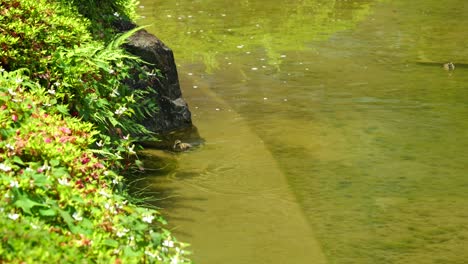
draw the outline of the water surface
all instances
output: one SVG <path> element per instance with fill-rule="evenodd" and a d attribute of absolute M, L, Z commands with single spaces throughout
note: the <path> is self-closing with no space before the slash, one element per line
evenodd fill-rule
<path fill-rule="evenodd" d="M 141 24 L 153 23 L 149 30 L 156 34 L 174 50 L 184 95 L 189 103 L 196 124 L 207 143 L 194 151 L 170 157 L 178 164 L 166 176 L 163 172 L 147 179 L 167 199 L 161 202 L 179 238 L 193 244 L 194 259 L 199 263 L 465 263 L 468 258 L 468 180 L 466 176 L 468 137 L 468 49 L 466 29 L 468 25 L 468 3 L 462 0 L 437 1 L 433 0 L 341 1 L 318 0 L 286 1 L 245 0 L 234 3 L 221 0 L 187 1 L 141 1 Z M 441 65 L 451 60 L 456 64 L 456 71 L 446 72 Z"/>

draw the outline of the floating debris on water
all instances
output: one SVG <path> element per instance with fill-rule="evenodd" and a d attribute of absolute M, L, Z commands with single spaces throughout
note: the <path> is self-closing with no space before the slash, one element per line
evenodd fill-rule
<path fill-rule="evenodd" d="M 451 62 L 447 62 L 449 63 L 445 63 L 443 66 L 444 69 L 448 71 L 451 71 L 455 69 L 455 65 Z"/>

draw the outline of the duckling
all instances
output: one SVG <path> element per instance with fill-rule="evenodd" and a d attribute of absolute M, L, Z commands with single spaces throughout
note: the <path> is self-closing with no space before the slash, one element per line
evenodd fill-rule
<path fill-rule="evenodd" d="M 188 143 L 184 143 L 180 140 L 176 140 L 173 146 L 173 150 L 175 151 L 179 151 L 179 152 L 188 150 L 189 149 L 193 146 L 192 145 Z"/>
<path fill-rule="evenodd" d="M 447 63 L 446 62 L 443 66 L 444 69 L 448 71 L 451 71 L 455 69 L 455 65 L 451 62 Z"/>

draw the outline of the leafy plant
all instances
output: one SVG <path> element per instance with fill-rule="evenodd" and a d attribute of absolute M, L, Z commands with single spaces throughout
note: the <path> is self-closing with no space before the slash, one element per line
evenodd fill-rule
<path fill-rule="evenodd" d="M 132 90 L 129 85 L 134 77 L 144 79 L 149 76 L 140 65 L 139 60 L 125 53 L 120 47 L 132 32 L 110 38 L 106 41 L 90 33 L 87 27 L 94 23 L 80 15 L 75 4 L 82 5 L 89 1 L 72 2 L 37 0 L 0 0 L 0 121 L 0 238 L 0 262 L 17 263 L 76 263 L 85 262 L 108 263 L 188 263 L 186 245 L 178 242 L 163 226 L 166 222 L 157 211 L 137 206 L 131 202 L 123 187 L 124 179 L 121 175 L 136 159 L 136 146 L 129 134 L 153 136 L 137 121 L 145 116 L 154 114 L 156 106 L 146 98 L 155 91 L 149 89 Z M 111 6 L 123 8 L 132 1 L 105 1 Z"/>

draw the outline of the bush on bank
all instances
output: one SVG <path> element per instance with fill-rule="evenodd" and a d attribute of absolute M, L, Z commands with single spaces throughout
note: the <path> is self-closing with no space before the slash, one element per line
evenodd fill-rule
<path fill-rule="evenodd" d="M 163 226 L 165 222 L 157 211 L 141 207 L 130 202 L 123 186 L 124 178 L 119 175 L 125 172 L 136 158 L 135 145 L 128 134 L 151 135 L 138 121 L 146 115 L 154 114 L 156 106 L 145 100 L 145 91 L 132 91 L 123 81 L 130 77 L 144 78 L 148 75 L 138 65 L 138 60 L 124 52 L 120 47 L 127 35 L 116 36 L 110 25 L 113 19 L 133 18 L 135 1 L 129 0 L 104 1 L 26 0 L 0 0 L 0 231 L 0 263 L 189 263 L 184 244 L 178 242 Z M 92 13 L 98 10 L 96 4 L 103 8 L 104 14 Z"/>

